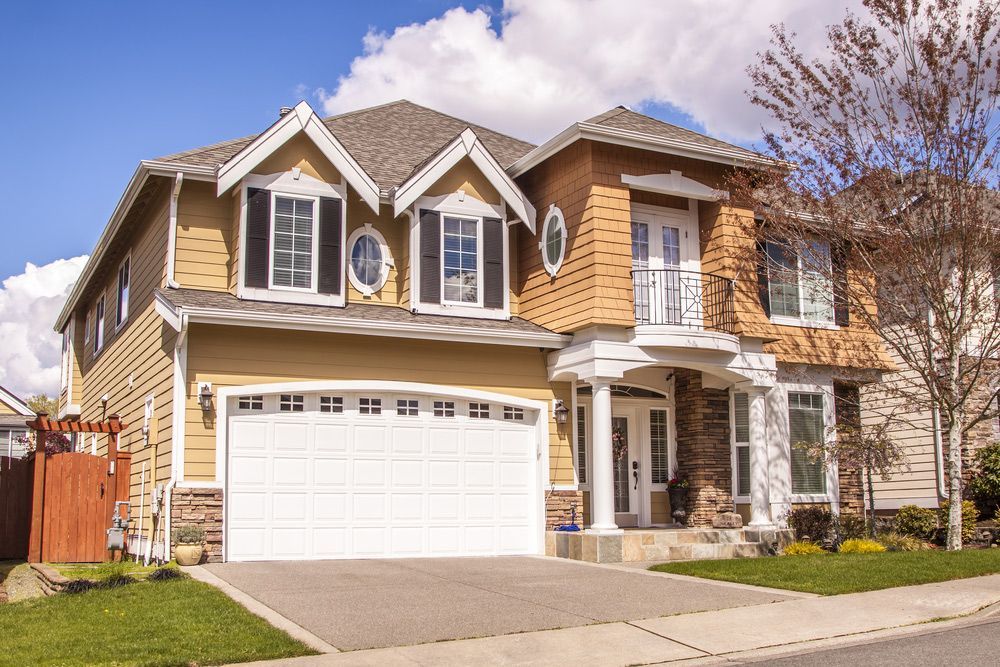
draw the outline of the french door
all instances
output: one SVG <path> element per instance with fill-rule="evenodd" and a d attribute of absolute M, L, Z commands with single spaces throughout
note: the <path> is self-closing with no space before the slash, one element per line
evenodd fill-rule
<path fill-rule="evenodd" d="M 633 205 L 631 219 L 632 259 L 635 317 L 637 324 L 656 324 L 701 326 L 701 280 L 699 271 L 697 227 L 691 221 L 689 212 L 669 213 L 667 209 L 654 209 Z"/>

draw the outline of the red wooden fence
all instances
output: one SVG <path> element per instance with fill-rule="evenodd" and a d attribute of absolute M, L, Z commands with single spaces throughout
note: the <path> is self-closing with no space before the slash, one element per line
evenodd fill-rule
<path fill-rule="evenodd" d="M 0 559 L 24 559 L 27 552 L 31 513 L 33 464 L 30 460 L 0 457 Z"/>

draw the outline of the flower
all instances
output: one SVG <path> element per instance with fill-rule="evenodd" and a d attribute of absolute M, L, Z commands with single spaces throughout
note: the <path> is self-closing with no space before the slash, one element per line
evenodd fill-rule
<path fill-rule="evenodd" d="M 677 477 L 673 477 L 667 482 L 668 489 L 682 488 L 684 489 L 688 488 L 688 481 Z"/>

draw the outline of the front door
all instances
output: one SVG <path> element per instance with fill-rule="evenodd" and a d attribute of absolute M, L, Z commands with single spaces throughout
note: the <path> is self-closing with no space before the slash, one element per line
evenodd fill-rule
<path fill-rule="evenodd" d="M 637 430 L 637 413 L 633 410 L 627 410 L 619 414 L 615 414 L 612 419 L 612 441 L 614 500 L 616 523 L 622 527 L 634 527 L 639 525 L 640 507 L 639 487 L 641 478 L 639 469 L 640 461 L 640 441 Z"/>

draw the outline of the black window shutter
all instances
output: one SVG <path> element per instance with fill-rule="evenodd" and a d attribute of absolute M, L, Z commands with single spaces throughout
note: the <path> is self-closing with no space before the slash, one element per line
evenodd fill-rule
<path fill-rule="evenodd" d="M 757 241 L 757 272 L 758 294 L 760 302 L 766 316 L 770 319 L 771 313 L 771 308 L 769 292 L 768 258 L 766 241 Z"/>
<path fill-rule="evenodd" d="M 483 222 L 484 284 L 484 307 L 489 308 L 503 308 L 504 302 L 503 240 L 503 222 L 499 219 L 485 218 Z"/>
<path fill-rule="evenodd" d="M 850 320 L 848 301 L 847 268 L 847 263 L 849 252 L 849 245 L 844 243 L 834 245 L 831 249 L 831 258 L 833 278 L 833 289 L 834 323 L 839 326 L 849 326 Z"/>
<path fill-rule="evenodd" d="M 441 267 L 440 245 L 441 241 L 441 225 L 440 216 L 436 211 L 421 210 L 419 222 L 420 228 L 420 301 L 424 303 L 440 303 Z"/>
<path fill-rule="evenodd" d="M 247 197 L 247 218 L 244 257 L 245 266 L 244 271 L 245 287 L 268 288 L 269 237 L 270 233 L 270 192 L 262 189 L 248 188 Z"/>
<path fill-rule="evenodd" d="M 341 290 L 341 282 L 343 273 L 341 240 L 342 234 L 342 203 L 340 199 L 324 197 L 320 199 L 319 223 L 318 292 L 322 294 L 339 294 Z"/>

